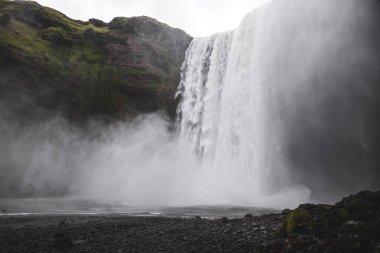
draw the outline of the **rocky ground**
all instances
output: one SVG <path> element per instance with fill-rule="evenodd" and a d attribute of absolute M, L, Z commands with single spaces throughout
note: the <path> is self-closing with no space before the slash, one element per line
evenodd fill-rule
<path fill-rule="evenodd" d="M 2 238 L 0 245 L 0 252 L 57 252 L 61 251 L 70 252 L 251 252 L 259 245 L 265 246 L 269 242 L 275 239 L 278 226 L 284 219 L 285 215 L 268 215 L 261 217 L 250 217 L 239 219 L 226 219 L 212 220 L 196 218 L 192 219 L 139 217 L 129 217 L 115 216 L 111 217 L 91 216 L 40 216 L 18 217 L 1 217 L 0 233 Z"/>
<path fill-rule="evenodd" d="M 292 211 L 286 209 L 281 213 L 254 217 L 248 214 L 240 219 L 231 219 L 223 218 L 214 220 L 204 219 L 197 217 L 191 219 L 171 218 L 144 217 L 106 216 L 28 216 L 24 217 L 4 216 L 0 217 L 0 252 L 295 252 L 376 253 L 380 252 L 380 192 L 375 193 L 367 191 L 344 199 L 333 206 L 305 204 Z"/>

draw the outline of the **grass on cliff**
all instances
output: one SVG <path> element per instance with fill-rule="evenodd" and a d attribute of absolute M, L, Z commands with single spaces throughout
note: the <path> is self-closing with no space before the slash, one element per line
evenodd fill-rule
<path fill-rule="evenodd" d="M 88 29 L 91 29 L 99 33 L 106 33 L 110 30 L 106 27 L 97 27 L 93 25 L 86 22 L 82 22 L 73 20 L 69 18 L 63 14 L 53 9 L 47 7 L 43 7 L 41 10 L 41 17 L 51 24 L 55 24 L 56 25 L 64 28 L 72 32 L 82 32 Z"/>
<path fill-rule="evenodd" d="M 74 45 L 74 39 L 81 39 L 81 32 L 85 31 L 90 28 L 94 31 L 103 33 L 108 31 L 106 28 L 98 28 L 91 25 L 81 25 L 74 22 L 58 12 L 54 11 L 48 8 L 42 8 L 44 15 L 51 19 L 51 23 L 57 25 L 61 24 L 61 26 L 55 26 L 49 27 L 41 32 L 34 27 L 12 17 L 6 25 L 0 25 L 0 46 L 6 49 L 16 49 L 18 53 L 22 53 L 21 57 L 28 59 L 45 58 L 47 66 L 52 72 L 66 76 L 75 75 L 81 79 L 95 79 L 94 73 L 98 72 L 101 64 L 104 64 L 104 52 L 91 43 L 83 43 L 83 45 Z"/>
<path fill-rule="evenodd" d="M 48 43 L 39 38 L 39 33 L 34 29 L 28 26 L 21 22 L 14 19 L 11 19 L 9 23 L 8 23 L 6 27 L 0 26 L 0 46 L 8 46 L 16 48 L 21 50 L 32 55 L 39 55 L 47 50 Z"/>

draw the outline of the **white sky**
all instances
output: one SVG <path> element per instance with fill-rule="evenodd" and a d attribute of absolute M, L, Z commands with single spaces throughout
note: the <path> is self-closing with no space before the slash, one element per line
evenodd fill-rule
<path fill-rule="evenodd" d="M 243 17 L 257 6 L 267 1 L 265 0 L 36 0 L 42 5 L 56 9 L 72 18 L 86 21 L 90 18 L 97 18 L 102 20 L 108 22 L 114 17 L 121 16 L 127 17 L 144 15 L 154 18 L 171 26 L 182 29 L 191 35 L 197 37 L 210 35 L 214 33 L 233 29 L 238 26 Z"/>

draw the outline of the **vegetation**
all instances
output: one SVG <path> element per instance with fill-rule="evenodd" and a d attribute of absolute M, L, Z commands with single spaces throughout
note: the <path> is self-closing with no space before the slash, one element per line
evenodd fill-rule
<path fill-rule="evenodd" d="M 287 218 L 284 223 L 280 226 L 279 234 L 283 239 L 281 247 L 289 249 L 285 252 L 327 252 L 336 253 L 340 252 L 344 253 L 355 252 L 359 253 L 364 252 L 378 252 L 380 244 L 380 192 L 373 192 L 365 191 L 358 194 L 347 197 L 333 206 L 327 205 L 319 205 L 307 204 L 301 205 L 293 211 L 288 213 Z"/>
<path fill-rule="evenodd" d="M 117 119 L 131 118 L 139 113 L 164 110 L 173 116 L 175 106 L 174 93 L 179 80 L 179 71 L 186 50 L 191 38 L 182 31 L 174 29 L 147 17 L 135 18 L 116 18 L 108 24 L 94 18 L 88 22 L 74 20 L 57 11 L 29 1 L 0 1 L 0 90 L 5 92 L 0 96 L 1 102 L 11 108 L 16 99 L 18 109 L 14 112 L 20 116 L 34 117 L 39 111 L 46 115 L 60 113 L 69 119 L 80 123 L 94 118 Z M 159 36 L 166 39 L 160 41 Z M 150 23 L 146 26 L 148 18 Z"/>

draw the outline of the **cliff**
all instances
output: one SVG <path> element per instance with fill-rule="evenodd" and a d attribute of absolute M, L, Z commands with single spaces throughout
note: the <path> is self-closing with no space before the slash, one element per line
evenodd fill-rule
<path fill-rule="evenodd" d="M 192 38 L 181 30 L 172 28 L 149 17 L 115 18 L 109 23 L 94 19 L 84 22 L 71 19 L 59 12 L 30 1 L 0 1 L 0 101 L 3 110 L 8 116 L 17 117 L 24 121 L 59 114 L 73 122 L 82 123 L 92 119 L 130 119 L 141 113 L 165 110 L 170 116 L 174 116 L 176 104 L 174 94 L 180 79 L 180 69 L 187 48 Z"/>

